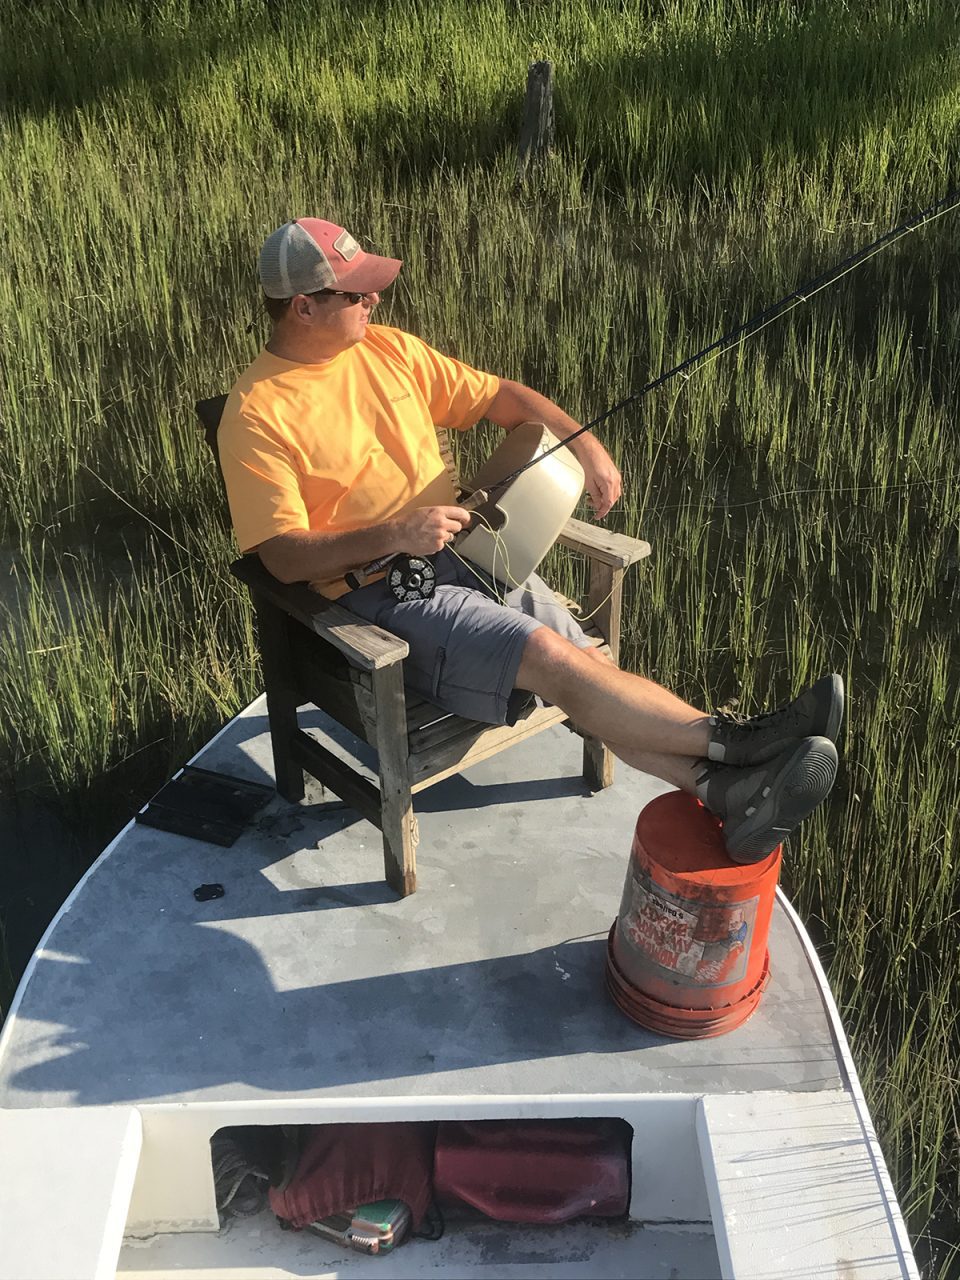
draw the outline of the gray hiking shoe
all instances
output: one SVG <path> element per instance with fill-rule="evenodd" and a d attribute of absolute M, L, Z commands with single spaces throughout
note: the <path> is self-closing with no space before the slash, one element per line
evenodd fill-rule
<path fill-rule="evenodd" d="M 703 761 L 697 777 L 697 794 L 706 807 L 722 820 L 722 836 L 729 856 L 738 863 L 755 862 L 770 854 L 783 839 L 824 800 L 833 785 L 838 761 L 836 748 L 827 737 L 811 736 L 790 745 L 772 761 L 757 766 L 734 767 Z"/>
<path fill-rule="evenodd" d="M 823 677 L 785 707 L 752 717 L 740 718 L 721 712 L 711 717 L 712 730 L 708 753 L 709 760 L 731 765 L 754 765 L 770 760 L 801 739 L 813 736 L 822 736 L 835 743 L 838 735 L 844 708 L 844 687 L 842 678 L 838 673 Z"/>

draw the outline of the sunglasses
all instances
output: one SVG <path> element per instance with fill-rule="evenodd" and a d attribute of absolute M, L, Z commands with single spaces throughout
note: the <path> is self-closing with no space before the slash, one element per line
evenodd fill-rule
<path fill-rule="evenodd" d="M 346 291 L 342 291 L 330 289 L 322 289 L 312 296 L 341 296 L 347 299 L 349 305 L 355 305 L 364 300 L 369 298 L 375 293 L 379 293 L 378 289 L 365 292 Z"/>

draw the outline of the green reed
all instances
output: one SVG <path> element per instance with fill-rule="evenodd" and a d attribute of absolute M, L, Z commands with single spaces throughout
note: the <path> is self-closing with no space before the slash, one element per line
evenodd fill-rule
<path fill-rule="evenodd" d="M 50 788 L 82 825 L 94 808 L 113 827 L 259 687 L 248 606 L 225 570 L 231 554 L 215 472 L 191 409 L 194 399 L 226 389 L 266 331 L 245 332 L 257 308 L 253 261 L 262 237 L 285 218 L 311 212 L 340 221 L 406 265 L 379 315 L 476 364 L 531 383 L 581 417 L 589 417 L 947 189 L 957 174 L 959 13 L 945 0 L 839 6 L 824 2 L 507 0 L 384 0 L 379 5 L 249 0 L 106 0 L 88 8 L 45 1 L 0 51 L 0 215 L 8 237 L 0 283 L 0 524 L 15 575 L 0 632 L 1 755 L 11 788 Z M 958 400 L 955 214 L 910 237 L 744 345 L 625 411 L 603 435 L 625 474 L 625 496 L 607 524 L 650 538 L 656 553 L 629 583 L 624 660 L 700 703 L 758 710 L 829 668 L 844 672 L 851 696 L 841 775 L 831 800 L 792 842 L 787 884 L 825 956 L 904 1210 L 943 1277 L 954 1263 L 938 1238 L 960 1187 L 956 1097 L 960 1044 L 954 1001 L 960 946 L 955 902 L 959 645 L 953 620 L 960 593 L 960 456 L 951 406 Z M 558 151 L 533 182 L 517 183 L 514 155 L 527 63 L 538 56 L 556 62 Z M 466 469 L 489 449 L 495 433 L 484 427 L 458 441 Z M 576 569 L 552 556 L 557 579 L 575 584 Z"/>

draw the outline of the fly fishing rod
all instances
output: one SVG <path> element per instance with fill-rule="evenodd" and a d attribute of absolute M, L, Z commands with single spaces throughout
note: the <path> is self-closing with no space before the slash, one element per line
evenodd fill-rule
<path fill-rule="evenodd" d="M 568 448 L 575 440 L 680 375 L 692 371 L 713 355 L 717 356 L 752 336 L 907 234 L 960 205 L 959 187 L 802 285 L 658 376 L 552 446 L 538 449 L 533 457 L 501 478 L 472 494 L 466 501 L 469 510 L 493 502 L 523 474 L 562 449 Z M 429 599 L 435 589 L 435 572 L 428 559 L 400 554 L 374 561 L 363 570 L 362 578 L 387 569 L 390 588 L 398 600 Z"/>

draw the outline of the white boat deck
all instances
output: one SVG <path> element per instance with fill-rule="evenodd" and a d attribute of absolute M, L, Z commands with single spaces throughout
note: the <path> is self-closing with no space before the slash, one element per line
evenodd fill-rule
<path fill-rule="evenodd" d="M 317 1275 L 651 1275 L 705 1277 L 721 1273 L 697 1142 L 698 1107 L 704 1095 L 821 1092 L 852 1099 L 850 1073 L 802 937 L 779 903 L 770 930 L 771 982 L 755 1016 L 730 1034 L 706 1041 L 667 1041 L 635 1026 L 608 1000 L 603 981 L 607 932 L 618 908 L 636 815 L 665 786 L 620 766 L 615 787 L 592 796 L 579 780 L 581 740 L 557 727 L 415 797 L 421 835 L 417 894 L 401 901 L 383 884 L 380 832 L 315 791 L 298 807 L 274 798 L 229 850 L 134 824 L 125 829 L 81 884 L 39 948 L 0 1039 L 0 1109 L 133 1106 L 143 1116 L 143 1154 L 126 1228 L 134 1236 L 165 1229 L 192 1232 L 125 1244 L 118 1274 L 230 1276 Z M 342 1258 L 318 1240 L 280 1232 L 268 1214 L 217 1233 L 207 1143 L 221 1125 L 454 1116 L 620 1114 L 635 1126 L 631 1223 L 538 1231 L 483 1223 L 435 1245 L 411 1243 L 387 1259 Z M 195 763 L 252 781 L 272 782 L 265 708 L 259 699 L 207 746 Z M 903 1275 L 895 1206 L 868 1272 L 872 1278 Z M 224 898 L 199 904 L 192 890 L 209 881 L 224 884 Z M 170 1186 L 168 1165 L 183 1164 Z M 870 1155 L 869 1134 L 857 1142 Z"/>

